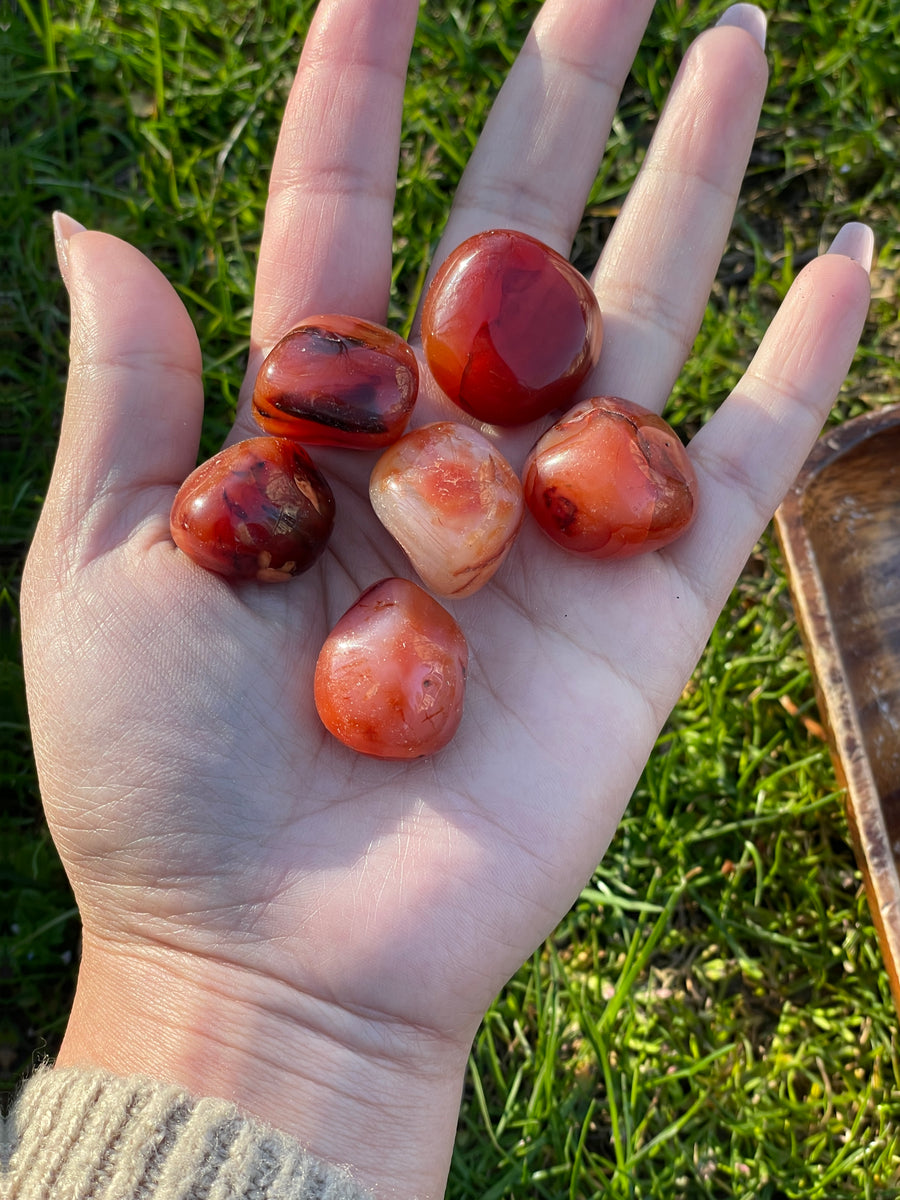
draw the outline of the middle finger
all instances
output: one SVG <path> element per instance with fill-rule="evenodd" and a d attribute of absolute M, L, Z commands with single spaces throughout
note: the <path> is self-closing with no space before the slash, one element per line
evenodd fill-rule
<path fill-rule="evenodd" d="M 602 156 L 621 89 L 653 6 L 653 0 L 546 0 L 499 94 L 461 180 L 443 236 L 434 257 L 433 269 L 464 239 L 485 229 L 513 227 L 535 236 L 567 256 Z"/>

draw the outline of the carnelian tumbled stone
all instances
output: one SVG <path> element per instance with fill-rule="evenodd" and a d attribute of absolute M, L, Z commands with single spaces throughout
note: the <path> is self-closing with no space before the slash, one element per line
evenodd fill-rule
<path fill-rule="evenodd" d="M 188 477 L 175 496 L 170 518 L 171 535 L 177 546 L 193 560 L 210 571 L 235 579 L 253 579 L 263 582 L 281 582 L 310 568 L 323 552 L 332 531 L 336 507 L 331 489 L 302 447 L 285 439 L 260 437 L 233 444 L 198 466 Z"/>
<path fill-rule="evenodd" d="M 597 397 L 580 402 L 540 438 L 526 460 L 523 475 L 526 504 L 542 529 L 557 543 L 571 551 L 601 559 L 619 559 L 662 548 L 681 536 L 694 520 L 697 479 L 684 446 L 669 424 L 650 410 L 616 397 Z"/>
<path fill-rule="evenodd" d="M 458 247 L 440 267 L 428 291 L 422 314 L 422 333 L 425 356 L 437 384 L 458 406 L 481 420 L 501 425 L 521 425 L 568 406 L 599 357 L 603 338 L 601 313 L 595 294 L 583 276 L 561 255 L 529 235 L 511 230 L 494 230 L 474 235 Z"/>
<path fill-rule="evenodd" d="M 379 758 L 408 759 L 431 754 L 447 745 L 460 724 L 463 708 L 468 652 L 464 635 L 451 615 L 419 586 L 405 579 L 389 578 L 372 585 L 342 617 L 325 640 L 316 665 L 314 683 L 315 704 L 321 720 L 330 733 L 353 750 Z"/>
<path fill-rule="evenodd" d="M 355 317 L 332 314 L 309 317 L 283 337 L 270 351 L 257 374 L 252 400 L 253 415 L 265 431 L 309 444 L 323 444 L 363 449 L 383 447 L 396 440 L 403 432 L 417 397 L 419 377 L 417 361 L 411 347 L 398 335 L 383 327 Z"/>
<path fill-rule="evenodd" d="M 476 591 L 492 577 L 505 558 L 516 537 L 524 517 L 524 501 L 518 476 L 492 443 L 474 428 L 455 422 L 439 422 L 413 430 L 387 449 L 377 462 L 370 478 L 370 499 L 376 515 L 403 548 L 420 577 L 433 592 L 460 598 Z"/>

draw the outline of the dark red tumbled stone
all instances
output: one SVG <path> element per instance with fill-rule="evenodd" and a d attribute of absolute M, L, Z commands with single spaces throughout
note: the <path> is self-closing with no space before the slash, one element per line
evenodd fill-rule
<path fill-rule="evenodd" d="M 281 339 L 268 354 L 257 376 L 252 399 L 253 416 L 266 432 L 310 444 L 324 444 L 362 449 L 377 448 L 391 444 L 403 434 L 418 393 L 418 365 L 411 347 L 398 335 L 384 327 L 353 317 L 330 313 L 306 319 Z"/>

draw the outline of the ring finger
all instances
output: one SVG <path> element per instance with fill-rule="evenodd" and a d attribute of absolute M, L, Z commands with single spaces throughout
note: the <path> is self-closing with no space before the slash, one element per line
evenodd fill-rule
<path fill-rule="evenodd" d="M 690 47 L 675 82 L 645 160 L 602 253 L 593 281 L 604 317 L 604 349 L 589 386 L 593 393 L 618 395 L 660 411 L 696 337 L 729 230 L 755 134 L 768 76 L 764 54 L 765 17 L 754 5 L 738 4 L 727 11 L 716 27 L 700 36 Z"/>

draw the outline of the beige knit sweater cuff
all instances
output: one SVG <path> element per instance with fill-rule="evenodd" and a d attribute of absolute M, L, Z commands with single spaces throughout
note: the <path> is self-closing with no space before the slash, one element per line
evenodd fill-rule
<path fill-rule="evenodd" d="M 14 1200 L 206 1200 L 370 1200 L 370 1194 L 354 1184 L 347 1170 L 314 1159 L 289 1137 L 241 1114 L 234 1106 L 222 1100 L 193 1098 L 178 1087 L 139 1077 L 120 1078 L 98 1069 L 42 1069 L 25 1085 L 11 1113 L 8 1128 L 11 1155 L 6 1172 L 0 1178 L 0 1196 Z"/>

